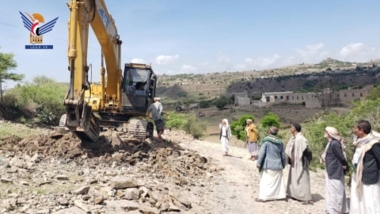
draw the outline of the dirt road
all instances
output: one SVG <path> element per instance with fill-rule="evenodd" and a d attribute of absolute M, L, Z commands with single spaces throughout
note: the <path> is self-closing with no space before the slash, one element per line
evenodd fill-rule
<path fill-rule="evenodd" d="M 300 214 L 312 213 L 315 214 L 321 214 L 325 213 L 324 186 L 324 176 L 323 172 L 315 173 L 311 171 L 311 189 L 315 205 L 302 205 L 298 202 L 289 199 L 288 202 L 284 201 L 278 201 L 263 203 L 258 203 L 253 200 L 258 196 L 260 175 L 256 167 L 256 161 L 249 160 L 249 155 L 247 149 L 230 146 L 230 152 L 231 156 L 226 157 L 222 155 L 222 149 L 220 144 L 204 141 L 194 141 L 190 143 L 181 143 L 180 145 L 185 148 L 197 151 L 200 155 L 211 158 L 218 164 L 225 168 L 218 177 L 214 177 L 214 181 L 215 185 L 207 189 L 208 193 L 204 200 L 209 207 L 210 213 L 235 213 L 258 214 L 285 213 Z M 284 171 L 285 179 L 287 175 L 288 167 Z"/>

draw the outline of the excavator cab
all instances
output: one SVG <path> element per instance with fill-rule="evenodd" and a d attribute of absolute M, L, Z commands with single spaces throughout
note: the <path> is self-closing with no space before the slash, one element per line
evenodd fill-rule
<path fill-rule="evenodd" d="M 122 110 L 124 113 L 133 112 L 140 114 L 145 114 L 149 106 L 153 101 L 156 91 L 156 84 L 157 78 L 152 69 L 149 65 L 134 63 L 125 64 L 122 87 Z"/>

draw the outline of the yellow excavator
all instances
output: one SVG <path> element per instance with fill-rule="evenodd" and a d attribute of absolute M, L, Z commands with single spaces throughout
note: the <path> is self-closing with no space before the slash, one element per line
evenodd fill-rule
<path fill-rule="evenodd" d="M 146 115 L 147 109 L 153 101 L 156 91 L 156 86 L 157 78 L 150 65 L 133 63 L 125 63 L 123 72 L 121 66 L 121 48 L 122 42 L 116 28 L 115 22 L 108 11 L 104 0 L 71 0 L 67 5 L 70 11 L 70 16 L 68 24 L 68 39 L 69 43 L 68 50 L 68 57 L 70 77 L 70 83 L 68 92 L 64 100 L 64 104 L 66 108 L 66 114 L 61 117 L 61 126 L 63 119 L 65 128 L 69 131 L 73 132 L 77 137 L 83 141 L 87 141 L 98 142 L 101 131 L 107 129 L 111 128 L 120 130 L 120 127 L 132 139 L 136 139 L 142 141 L 153 135 L 153 123 L 147 120 Z M 89 83 L 89 75 L 90 67 L 87 63 L 88 41 L 90 25 L 101 47 L 101 54 L 100 83 Z"/>

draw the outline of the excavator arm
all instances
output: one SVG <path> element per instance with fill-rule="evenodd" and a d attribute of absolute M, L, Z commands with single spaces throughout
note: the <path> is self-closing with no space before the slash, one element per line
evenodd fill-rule
<path fill-rule="evenodd" d="M 70 12 L 70 16 L 68 24 L 69 39 L 68 54 L 70 77 L 70 84 L 69 89 L 64 101 L 66 109 L 66 127 L 77 135 L 82 140 L 89 140 L 95 142 L 97 141 L 100 133 L 100 128 L 89 104 L 85 98 L 85 90 L 91 90 L 88 75 L 89 67 L 87 63 L 88 40 L 89 34 L 89 26 L 91 26 L 100 45 L 102 50 L 101 73 L 101 88 L 100 109 L 105 108 L 105 103 L 107 103 L 107 108 L 112 108 L 118 110 L 120 107 L 121 99 L 120 90 L 122 78 L 121 65 L 121 41 L 114 22 L 106 7 L 104 0 L 71 0 L 68 4 Z M 106 87 L 105 74 L 105 69 L 103 66 L 103 55 L 106 63 L 107 73 L 107 85 L 110 87 Z"/>

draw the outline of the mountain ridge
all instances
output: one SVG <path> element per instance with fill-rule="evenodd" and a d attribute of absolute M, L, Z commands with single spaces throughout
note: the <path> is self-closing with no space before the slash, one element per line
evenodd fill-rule
<path fill-rule="evenodd" d="M 165 98 L 170 101 L 188 100 L 195 101 L 212 99 L 224 94 L 231 94 L 248 90 L 249 96 L 256 97 L 262 92 L 294 90 L 297 91 L 310 91 L 313 84 L 318 84 L 323 81 L 323 78 L 336 76 L 340 78 L 339 88 L 356 87 L 362 87 L 368 84 L 376 84 L 380 82 L 378 73 L 380 73 L 380 59 L 372 60 L 368 62 L 346 62 L 330 58 L 328 58 L 316 64 L 307 64 L 303 63 L 294 65 L 271 69 L 262 70 L 258 71 L 254 70 L 229 72 L 228 71 L 202 74 L 187 74 L 165 75 L 159 75 L 157 89 L 157 94 Z M 262 85 L 267 86 L 260 89 L 256 85 Z M 305 85 L 294 83 L 297 82 L 306 82 Z M 288 81 L 293 78 L 297 80 Z M 277 80 L 272 82 L 270 79 Z"/>

